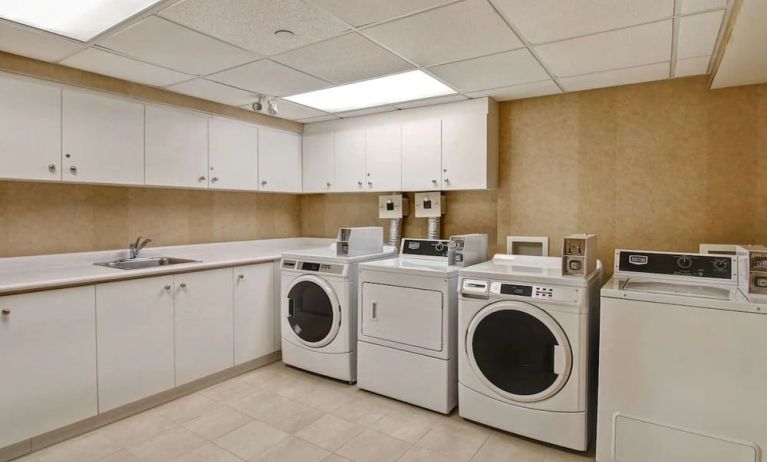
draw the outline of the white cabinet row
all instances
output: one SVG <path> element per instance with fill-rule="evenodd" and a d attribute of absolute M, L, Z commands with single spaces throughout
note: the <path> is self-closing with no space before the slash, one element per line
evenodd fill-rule
<path fill-rule="evenodd" d="M 497 125 L 493 124 L 493 115 L 483 112 L 471 112 L 464 114 L 408 120 L 401 122 L 372 123 L 367 126 L 356 124 L 348 129 L 336 121 L 331 128 L 305 134 L 303 152 L 303 192 L 407 191 L 492 189 L 497 185 Z"/>
<path fill-rule="evenodd" d="M 156 106 L 96 93 L 61 87 L 20 78 L 0 76 L 0 173 L 0 178 L 74 182 L 287 192 L 301 192 L 301 135 L 270 129 L 235 120 L 213 117 L 200 113 L 161 106 Z"/>
<path fill-rule="evenodd" d="M 275 264 L 269 263 L 181 274 L 0 297 L 0 368 L 3 372 L 0 389 L 0 448 L 58 428 L 266 355 L 278 349 L 275 339 Z"/>

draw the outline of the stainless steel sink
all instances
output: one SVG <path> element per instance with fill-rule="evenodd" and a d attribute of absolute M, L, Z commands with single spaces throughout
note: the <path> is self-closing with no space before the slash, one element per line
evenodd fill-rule
<path fill-rule="evenodd" d="M 138 257 L 140 258 L 126 259 L 122 259 L 109 262 L 95 263 L 95 265 L 118 269 L 125 270 L 150 268 L 188 263 L 192 263 L 199 262 L 196 260 L 167 257 Z"/>

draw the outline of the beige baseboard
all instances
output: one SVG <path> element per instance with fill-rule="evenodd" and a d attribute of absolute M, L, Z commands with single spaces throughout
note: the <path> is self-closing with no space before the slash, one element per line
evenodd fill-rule
<path fill-rule="evenodd" d="M 99 428 L 200 390 L 250 371 L 280 360 L 282 352 L 278 351 L 197 380 L 105 412 L 83 420 L 0 449 L 0 462 L 5 462 Z"/>

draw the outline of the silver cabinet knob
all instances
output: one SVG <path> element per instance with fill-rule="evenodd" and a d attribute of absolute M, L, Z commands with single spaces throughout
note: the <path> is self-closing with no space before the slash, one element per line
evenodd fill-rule
<path fill-rule="evenodd" d="M 238 274 L 238 278 L 239 280 L 243 280 L 245 279 L 245 275 L 241 274 L 239 276 Z"/>
<path fill-rule="evenodd" d="M 0 312 L 3 316 L 7 316 L 11 314 L 11 310 L 9 309 L 2 309 Z"/>
<path fill-rule="evenodd" d="M 54 164 L 49 164 L 48 166 L 48 170 L 53 173 L 54 172 L 56 171 L 56 165 Z"/>
<path fill-rule="evenodd" d="M 263 186 L 267 185 L 267 181 L 266 180 L 262 180 L 261 183 L 262 187 Z"/>
<path fill-rule="evenodd" d="M 204 176 L 200 176 L 198 179 L 199 182 L 202 182 L 206 180 L 206 177 Z"/>
<path fill-rule="evenodd" d="M 359 181 L 357 182 L 358 186 L 363 186 L 363 181 Z"/>
<path fill-rule="evenodd" d="M 167 290 L 171 290 L 172 287 L 170 287 L 172 286 L 168 284 L 164 286 L 164 288 L 167 292 Z"/>
<path fill-rule="evenodd" d="M 71 173 L 77 173 L 77 167 L 75 166 L 71 166 L 69 169 Z"/>
<path fill-rule="evenodd" d="M 436 184 L 439 182 L 435 179 L 433 179 L 430 181 L 434 184 Z"/>
<path fill-rule="evenodd" d="M 331 187 L 331 182 L 326 182 L 326 187 L 329 187 L 327 188 Z"/>
<path fill-rule="evenodd" d="M 449 178 L 446 177 L 442 180 L 446 183 L 449 183 L 450 182 Z"/>
<path fill-rule="evenodd" d="M 216 183 L 214 182 L 218 182 L 219 178 L 218 180 L 218 177 L 213 177 L 211 180 L 211 182 Z"/>
<path fill-rule="evenodd" d="M 368 180 L 367 183 L 369 186 L 372 186 L 373 182 L 372 184 L 372 181 Z"/>
<path fill-rule="evenodd" d="M 184 282 L 183 281 L 180 285 L 180 288 L 186 288 L 187 286 L 188 285 Z"/>

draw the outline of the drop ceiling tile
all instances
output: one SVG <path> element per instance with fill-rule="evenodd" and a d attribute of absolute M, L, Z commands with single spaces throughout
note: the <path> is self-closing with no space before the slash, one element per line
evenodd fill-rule
<path fill-rule="evenodd" d="M 131 81 L 154 86 L 165 86 L 192 79 L 193 76 L 138 61 L 95 48 L 89 48 L 60 62 L 60 64 Z"/>
<path fill-rule="evenodd" d="M 630 84 L 651 81 L 660 80 L 669 78 L 670 67 L 668 62 L 630 68 L 570 77 L 559 79 L 559 82 L 567 92 Z"/>
<path fill-rule="evenodd" d="M 349 28 L 330 15 L 321 11 L 301 0 L 228 0 L 224 2 L 220 0 L 185 0 L 162 11 L 160 15 L 191 28 L 265 56 L 274 54 L 332 37 L 342 33 Z M 275 31 L 281 29 L 293 31 L 294 35 L 275 35 Z"/>
<path fill-rule="evenodd" d="M 687 76 L 707 74 L 710 56 L 703 56 L 678 60 L 677 61 L 675 71 L 675 77 L 683 77 Z"/>
<path fill-rule="evenodd" d="M 508 87 L 498 88 L 468 93 L 466 94 L 472 98 L 487 97 L 491 97 L 497 101 L 504 101 L 534 97 L 563 93 L 553 80 L 544 80 L 546 81 L 536 82 Z"/>
<path fill-rule="evenodd" d="M 345 21 L 358 27 L 394 18 L 447 3 L 452 0 L 388 0 L 384 1 L 378 0 L 315 0 L 316 4 Z"/>
<path fill-rule="evenodd" d="M 403 71 L 414 67 L 405 61 L 357 33 L 352 33 L 285 53 L 272 58 L 273 60 L 322 78 L 337 83 L 344 83 L 371 78 Z"/>
<path fill-rule="evenodd" d="M 429 68 L 429 70 L 453 88 L 465 92 L 516 85 L 548 79 L 549 75 L 532 55 L 528 49 L 520 49 L 512 51 Z"/>
<path fill-rule="evenodd" d="M 679 33 L 677 49 L 677 55 L 678 59 L 683 59 L 692 57 L 703 56 L 712 54 L 720 29 L 724 12 L 720 10 L 714 12 L 699 14 L 691 16 L 687 16 L 680 19 Z"/>
<path fill-rule="evenodd" d="M 368 108 L 340 113 L 336 114 L 342 118 L 347 118 L 360 116 L 381 113 L 395 111 L 399 108 L 392 106 L 379 106 L 372 108 Z"/>
<path fill-rule="evenodd" d="M 15 54 L 46 61 L 56 61 L 76 52 L 83 47 L 82 43 L 67 39 L 45 32 L 25 27 L 8 21 L 0 20 L 0 50 Z"/>
<path fill-rule="evenodd" d="M 278 112 L 277 117 L 292 120 L 307 119 L 329 115 L 321 111 L 281 99 L 276 102 Z M 246 105 L 245 109 L 251 109 L 251 105 Z"/>
<path fill-rule="evenodd" d="M 519 48 L 523 46 L 520 40 L 491 6 L 484 0 L 467 0 L 369 28 L 361 32 L 396 53 L 422 66 L 436 65 Z"/>
<path fill-rule="evenodd" d="M 396 104 L 395 107 L 402 109 L 412 108 L 426 106 L 442 104 L 460 101 L 468 99 L 464 96 L 459 94 L 453 94 L 455 95 L 450 95 L 424 99 L 412 101 L 404 102 Z"/>
<path fill-rule="evenodd" d="M 326 121 L 339 119 L 339 117 L 332 115 L 326 115 L 328 116 L 311 117 L 313 118 L 301 119 L 296 122 L 305 123 L 313 123 L 322 122 Z"/>
<path fill-rule="evenodd" d="M 672 20 L 668 20 L 649 24 L 537 46 L 535 50 L 549 70 L 559 77 L 578 75 L 668 61 L 671 54 L 672 32 Z"/>
<path fill-rule="evenodd" d="M 673 15 L 674 0 L 582 0 L 574 1 L 552 0 L 490 0 L 525 39 L 532 43 L 537 44 L 630 26 L 668 18 Z"/>
<path fill-rule="evenodd" d="M 130 27 L 107 37 L 99 42 L 103 47 L 117 51 L 140 60 L 191 74 L 203 75 L 239 65 L 257 59 L 253 54 L 155 16 L 151 16 Z"/>
<path fill-rule="evenodd" d="M 239 106 L 256 101 L 259 95 L 203 79 L 199 78 L 194 80 L 173 85 L 166 87 L 169 91 L 186 94 L 192 96 L 225 104 Z"/>
<path fill-rule="evenodd" d="M 267 59 L 257 61 L 209 76 L 209 79 L 254 92 L 261 93 L 271 96 L 287 96 L 327 87 L 329 83 Z"/>
<path fill-rule="evenodd" d="M 687 14 L 721 8 L 725 8 L 727 5 L 727 0 L 678 0 L 677 3 L 681 14 Z"/>

